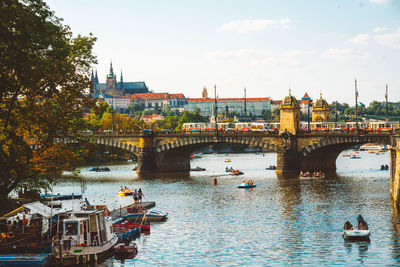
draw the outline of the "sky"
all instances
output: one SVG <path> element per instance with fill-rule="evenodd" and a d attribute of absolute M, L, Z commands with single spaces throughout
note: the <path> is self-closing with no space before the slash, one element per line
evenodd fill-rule
<path fill-rule="evenodd" d="M 99 63 L 94 68 L 98 70 L 99 81 L 104 83 L 111 61 L 118 80 L 122 69 L 124 81 L 145 81 L 151 91 L 158 92 L 184 93 L 187 98 L 201 97 L 202 87 L 206 87 L 210 96 L 214 97 L 214 85 L 216 85 L 218 97 L 243 97 L 245 87 L 248 97 L 270 97 L 276 101 L 288 95 L 289 87 L 298 100 L 307 92 L 313 100 L 321 95 L 329 102 L 337 101 L 354 104 L 354 80 L 357 79 L 360 102 L 367 104 L 374 100 L 384 101 L 386 83 L 389 89 L 389 101 L 400 101 L 400 0 L 304 0 L 300 1 L 288 0 L 179 0 L 116 0 L 112 1 L 96 0 L 45 0 L 51 10 L 69 26 L 74 34 L 87 35 L 91 33 L 98 38 L 94 48 Z"/>

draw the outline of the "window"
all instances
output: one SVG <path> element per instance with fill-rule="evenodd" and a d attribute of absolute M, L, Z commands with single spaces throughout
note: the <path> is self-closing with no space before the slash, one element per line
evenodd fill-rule
<path fill-rule="evenodd" d="M 78 222 L 66 222 L 65 225 L 65 229 L 66 235 L 78 235 Z"/>

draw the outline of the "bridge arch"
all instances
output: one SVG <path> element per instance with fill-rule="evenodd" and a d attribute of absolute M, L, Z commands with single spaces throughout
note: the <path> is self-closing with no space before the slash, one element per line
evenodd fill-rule
<path fill-rule="evenodd" d="M 104 145 L 119 148 L 128 151 L 133 154 L 137 156 L 139 155 L 140 151 L 140 147 L 139 147 L 135 145 L 124 142 L 121 142 L 117 140 L 111 139 L 113 138 L 97 138 L 94 142 L 94 143 Z"/>
<path fill-rule="evenodd" d="M 389 145 L 390 143 L 390 136 L 381 136 L 342 136 L 321 138 L 318 142 L 315 142 L 307 146 L 300 151 L 300 166 L 301 170 L 305 170 L 312 171 L 316 170 L 329 171 L 336 171 L 336 160 L 340 153 L 349 148 L 353 146 L 368 143 L 376 143 L 380 144 Z"/>

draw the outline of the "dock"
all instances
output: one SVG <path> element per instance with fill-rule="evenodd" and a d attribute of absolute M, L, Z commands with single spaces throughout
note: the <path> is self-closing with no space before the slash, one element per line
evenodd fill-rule
<path fill-rule="evenodd" d="M 126 205 L 128 206 L 123 206 L 110 212 L 111 213 L 110 215 L 113 219 L 114 220 L 128 213 L 128 207 L 135 207 L 143 209 L 148 209 L 152 208 L 156 206 L 156 202 L 141 202 L 141 203 Z"/>

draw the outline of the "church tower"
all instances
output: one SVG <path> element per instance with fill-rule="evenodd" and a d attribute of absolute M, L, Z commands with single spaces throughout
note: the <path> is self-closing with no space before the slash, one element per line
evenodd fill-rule
<path fill-rule="evenodd" d="M 330 109 L 329 105 L 326 101 L 326 100 L 322 98 L 322 92 L 320 95 L 320 98 L 317 100 L 313 106 L 312 111 L 312 121 L 315 122 L 329 122 L 330 120 Z"/>
<path fill-rule="evenodd" d="M 204 85 L 202 92 L 202 98 L 206 99 L 207 97 L 208 99 L 208 93 L 206 88 Z"/>
<path fill-rule="evenodd" d="M 289 96 L 286 96 L 282 102 L 280 108 L 280 133 L 284 132 L 286 131 L 291 133 L 292 134 L 296 134 L 296 130 L 300 129 L 300 107 L 295 97 L 291 95 L 291 91 L 289 88 Z"/>
<path fill-rule="evenodd" d="M 110 68 L 109 73 L 106 77 L 106 93 L 114 96 L 117 95 L 118 95 L 118 93 L 116 89 L 116 76 L 113 71 L 112 62 L 110 62 Z"/>

